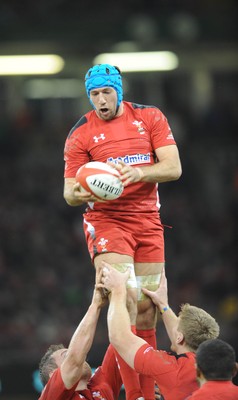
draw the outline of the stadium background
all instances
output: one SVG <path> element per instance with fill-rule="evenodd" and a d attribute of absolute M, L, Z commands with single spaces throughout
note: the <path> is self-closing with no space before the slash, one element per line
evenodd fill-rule
<path fill-rule="evenodd" d="M 165 1 L 127 1 L 95 3 L 84 1 L 51 0 L 39 2 L 0 0 L 0 55 L 19 54 L 56 53 L 63 56 L 66 61 L 65 69 L 59 74 L 51 77 L 8 76 L 0 77 L 0 182 L 1 189 L 0 212 L 0 360 L 1 398 L 9 400 L 34 400 L 39 396 L 36 375 L 39 360 L 49 344 L 62 342 L 66 345 L 89 303 L 94 279 L 94 272 L 87 251 L 82 230 L 82 215 L 84 208 L 69 208 L 63 198 L 63 149 L 66 136 L 72 126 L 89 107 L 83 85 L 84 74 L 98 53 L 127 49 L 148 50 L 172 50 L 180 57 L 179 69 L 168 72 L 138 73 L 124 74 L 125 99 L 158 106 L 168 117 L 179 147 L 183 166 L 183 177 L 177 182 L 161 184 L 160 193 L 162 204 L 161 213 L 164 224 L 173 227 L 165 229 L 167 269 L 170 303 L 176 312 L 183 301 L 205 308 L 216 317 L 221 326 L 221 337 L 234 346 L 238 355 L 237 335 L 238 331 L 238 290 L 237 223 L 238 219 L 237 108 L 238 101 L 237 6 L 235 0 Z M 108 342 L 106 323 L 106 309 L 100 319 L 93 347 L 87 359 L 93 367 L 100 363 Z M 158 346 L 168 350 L 169 344 L 163 325 L 158 323 Z M 39 93 L 34 85 L 36 78 L 41 80 Z"/>

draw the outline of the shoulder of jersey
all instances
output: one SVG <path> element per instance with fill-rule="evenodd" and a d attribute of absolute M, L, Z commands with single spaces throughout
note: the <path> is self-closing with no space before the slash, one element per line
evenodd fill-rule
<path fill-rule="evenodd" d="M 135 109 L 139 109 L 141 110 L 146 109 L 153 108 L 157 109 L 157 107 L 153 105 L 146 105 L 135 103 L 130 103 L 132 108 Z"/>
<path fill-rule="evenodd" d="M 80 118 L 74 126 L 73 126 L 68 135 L 68 138 L 77 130 L 85 126 L 87 126 L 86 125 L 91 117 L 94 115 L 93 110 L 91 110 Z"/>

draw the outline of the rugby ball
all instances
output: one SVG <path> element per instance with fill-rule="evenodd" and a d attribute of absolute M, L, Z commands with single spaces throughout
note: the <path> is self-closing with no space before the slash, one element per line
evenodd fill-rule
<path fill-rule="evenodd" d="M 80 183 L 82 189 L 93 194 L 97 198 L 105 200 L 112 200 L 116 199 L 120 197 L 122 193 L 124 188 L 121 181 L 119 177 L 120 175 L 118 171 L 112 167 L 105 163 L 96 161 L 94 162 L 89 162 L 79 168 L 76 174 L 76 181 Z"/>

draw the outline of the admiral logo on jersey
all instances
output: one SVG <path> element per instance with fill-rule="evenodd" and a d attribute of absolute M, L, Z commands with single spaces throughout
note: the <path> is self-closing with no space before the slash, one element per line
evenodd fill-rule
<path fill-rule="evenodd" d="M 132 165 L 147 163 L 150 163 L 150 153 L 146 153 L 148 154 L 140 154 L 128 155 L 121 157 L 114 158 L 112 157 L 108 158 L 107 161 L 112 162 L 116 164 L 118 164 L 119 161 L 122 161 L 127 164 Z"/>

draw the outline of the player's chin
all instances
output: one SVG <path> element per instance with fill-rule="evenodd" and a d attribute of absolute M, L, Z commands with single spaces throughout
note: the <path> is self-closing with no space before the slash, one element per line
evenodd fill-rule
<path fill-rule="evenodd" d="M 176 352 L 176 350 L 174 346 L 172 345 L 174 344 L 171 344 L 170 349 L 172 352 Z"/>
<path fill-rule="evenodd" d="M 111 116 L 106 116 L 102 115 L 101 119 L 105 121 L 110 121 L 115 117 Z"/>
<path fill-rule="evenodd" d="M 101 111 L 99 112 L 100 118 L 106 121 L 108 121 L 114 118 L 115 117 L 115 113 L 108 109 L 105 111 Z"/>

